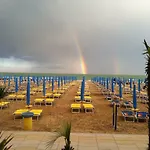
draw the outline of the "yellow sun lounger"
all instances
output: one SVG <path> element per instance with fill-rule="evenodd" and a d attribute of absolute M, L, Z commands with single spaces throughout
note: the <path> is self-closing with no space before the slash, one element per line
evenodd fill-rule
<path fill-rule="evenodd" d="M 79 96 L 75 96 L 75 102 L 80 102 L 81 101 L 81 97 Z"/>
<path fill-rule="evenodd" d="M 11 102 L 0 102 L 0 108 L 3 109 L 1 108 L 5 108 L 9 107 L 9 103 Z"/>
<path fill-rule="evenodd" d="M 47 98 L 53 97 L 53 94 L 51 93 L 46 93 L 45 97 L 46 95 L 46 99 Z"/>
<path fill-rule="evenodd" d="M 30 95 L 35 95 L 37 93 L 34 91 L 30 91 Z M 27 93 L 27 91 L 23 91 L 22 94 L 22 95 L 26 95 Z"/>
<path fill-rule="evenodd" d="M 34 117 L 37 117 L 37 121 L 41 115 L 43 110 L 41 109 L 33 109 L 29 111 L 32 112 L 34 115 Z"/>
<path fill-rule="evenodd" d="M 16 94 L 11 94 L 7 96 L 7 100 L 15 100 L 16 98 Z"/>
<path fill-rule="evenodd" d="M 28 109 L 19 109 L 17 110 L 13 113 L 14 117 L 14 121 L 16 118 L 16 116 L 22 116 L 22 112 L 23 113 L 28 111 Z"/>
<path fill-rule="evenodd" d="M 38 98 L 34 99 L 34 105 L 39 104 L 41 105 L 44 101 L 44 99 L 42 98 Z"/>
<path fill-rule="evenodd" d="M 53 94 L 53 98 L 60 98 L 61 94 Z"/>
<path fill-rule="evenodd" d="M 47 105 L 48 104 L 52 106 L 54 102 L 54 99 L 52 98 L 47 98 L 43 101 L 45 101 L 45 105 Z"/>
<path fill-rule="evenodd" d="M 91 93 L 89 92 L 84 92 L 84 96 L 90 96 Z M 80 96 L 81 94 L 81 92 L 77 92 L 77 96 Z"/>
<path fill-rule="evenodd" d="M 52 92 L 53 94 L 57 94 L 58 90 L 53 90 Z"/>
<path fill-rule="evenodd" d="M 41 109 L 33 109 L 29 111 L 32 112 L 34 115 L 34 117 L 37 117 L 37 121 L 39 117 L 40 117 L 43 110 Z M 24 113 L 28 111 L 28 109 L 19 109 L 17 110 L 13 113 L 14 117 L 15 120 L 16 116 L 22 116 L 22 113 Z"/>
<path fill-rule="evenodd" d="M 31 90 L 34 92 L 42 92 L 43 90 L 43 89 L 39 87 L 37 88 L 32 88 Z"/>
<path fill-rule="evenodd" d="M 85 112 L 85 113 L 94 112 L 94 106 L 91 104 L 83 104 L 83 105 Z"/>
<path fill-rule="evenodd" d="M 65 92 L 65 90 L 58 90 L 58 94 L 64 94 Z"/>
<path fill-rule="evenodd" d="M 19 94 L 21 95 L 16 95 L 16 100 L 25 100 L 25 97 L 27 96 L 23 95 Z"/>
<path fill-rule="evenodd" d="M 84 98 L 85 102 L 90 103 L 92 102 L 92 98 L 89 96 L 84 96 Z"/>
<path fill-rule="evenodd" d="M 80 113 L 81 109 L 81 104 L 79 104 L 73 103 L 75 104 L 71 104 L 71 112 L 74 113 Z"/>

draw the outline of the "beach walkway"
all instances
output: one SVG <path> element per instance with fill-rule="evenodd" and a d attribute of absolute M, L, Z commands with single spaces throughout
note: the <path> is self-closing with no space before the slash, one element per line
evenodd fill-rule
<path fill-rule="evenodd" d="M 146 150 L 148 139 L 147 135 L 139 135 L 119 134 L 104 134 L 94 133 L 72 133 L 71 136 L 72 145 L 75 149 L 76 150 Z M 8 135 L 13 132 L 14 138 L 12 142 L 13 146 L 12 150 L 45 150 L 46 142 L 47 144 L 48 139 L 51 139 L 54 135 L 54 133 L 42 132 L 37 132 L 11 131 L 6 131 L 5 133 L 4 131 L 4 136 Z M 59 138 L 52 147 L 51 150 L 61 150 L 62 147 L 63 149 L 64 144 L 64 140 L 63 138 Z"/>

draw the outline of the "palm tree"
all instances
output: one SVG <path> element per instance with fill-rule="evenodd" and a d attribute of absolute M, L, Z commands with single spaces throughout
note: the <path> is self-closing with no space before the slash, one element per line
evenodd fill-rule
<path fill-rule="evenodd" d="M 64 149 L 63 147 L 62 150 L 74 150 L 74 149 L 71 145 L 70 137 L 71 129 L 71 122 L 65 122 L 58 131 L 56 135 L 52 140 L 48 141 L 47 146 L 47 148 L 46 149 L 51 147 L 54 143 L 59 137 L 64 137 L 65 143 Z"/>
<path fill-rule="evenodd" d="M 149 116 L 150 112 L 150 48 L 147 43 L 145 39 L 144 40 L 144 44 L 146 48 L 146 49 L 143 54 L 146 56 L 146 64 L 145 68 L 146 78 L 146 83 L 145 84 L 147 88 L 148 100 L 148 113 L 149 117 L 148 122 L 148 135 L 149 139 L 148 143 L 149 141 L 148 146 L 148 150 L 150 150 L 150 114 Z"/>
<path fill-rule="evenodd" d="M 2 138 L 3 134 L 1 130 L 0 133 L 0 150 L 7 150 L 11 149 L 12 145 L 7 145 L 12 141 L 13 137 L 11 134 L 3 139 Z"/>

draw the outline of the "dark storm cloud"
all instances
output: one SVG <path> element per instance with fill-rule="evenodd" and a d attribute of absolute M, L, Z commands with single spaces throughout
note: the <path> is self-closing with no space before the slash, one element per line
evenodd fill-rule
<path fill-rule="evenodd" d="M 0 0 L 0 48 L 1 58 L 7 58 L 14 57 L 13 61 L 25 63 L 31 63 L 30 68 L 31 66 L 33 72 L 39 71 L 39 67 L 41 72 L 72 72 L 81 71 L 80 66 L 79 52 L 77 50 L 73 36 L 76 35 L 80 44 L 80 46 L 88 68 L 88 73 L 117 73 L 114 67 L 118 67 L 118 73 L 143 74 L 144 72 L 144 59 L 142 55 L 142 51 L 144 48 L 142 42 L 145 37 L 149 41 L 150 37 L 149 30 L 150 22 L 149 17 L 150 11 L 149 7 L 150 3 L 148 0 L 143 1 L 141 0 L 136 1 L 134 0 L 116 0 L 112 1 L 108 0 L 44 0 Z M 6 66 L 6 63 L 1 66 Z"/>

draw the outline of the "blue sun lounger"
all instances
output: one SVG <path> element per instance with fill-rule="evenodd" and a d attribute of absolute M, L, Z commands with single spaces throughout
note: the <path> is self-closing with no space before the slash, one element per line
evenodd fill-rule
<path fill-rule="evenodd" d="M 137 120 L 138 123 L 139 121 L 140 120 L 145 120 L 145 122 L 148 118 L 148 113 L 146 112 L 137 112 L 135 116 L 135 117 Z"/>
<path fill-rule="evenodd" d="M 123 112 L 122 110 L 122 114 L 123 116 L 125 121 L 127 121 L 127 119 L 132 119 L 134 123 L 135 119 L 134 112 L 130 110 L 124 110 Z"/>
<path fill-rule="evenodd" d="M 123 105 L 125 108 L 132 107 L 132 102 L 128 101 L 124 101 L 123 104 Z"/>

